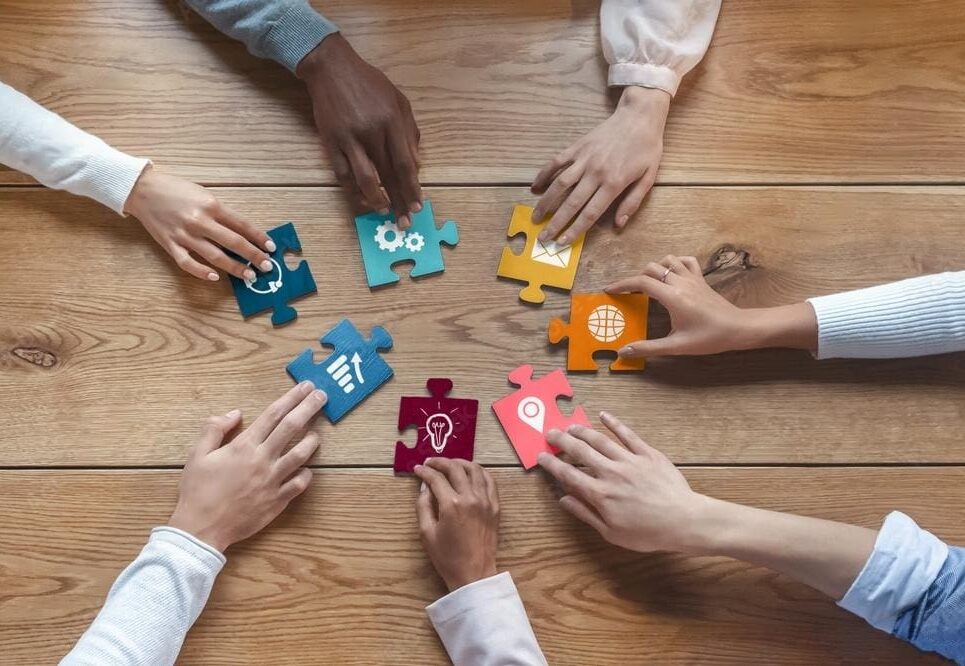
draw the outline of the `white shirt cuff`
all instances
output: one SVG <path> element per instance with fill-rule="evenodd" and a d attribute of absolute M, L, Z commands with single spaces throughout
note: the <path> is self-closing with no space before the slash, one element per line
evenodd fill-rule
<path fill-rule="evenodd" d="M 608 86 L 637 86 L 661 89 L 673 96 L 675 95 L 682 79 L 671 67 L 642 63 L 615 63 L 609 67 Z"/>
<path fill-rule="evenodd" d="M 88 186 L 86 194 L 121 215 L 125 215 L 124 208 L 132 190 L 144 170 L 151 162 L 147 159 L 135 157 L 106 146 L 106 149 L 90 157 Z"/>
<path fill-rule="evenodd" d="M 175 547 L 186 554 L 191 556 L 214 574 L 218 574 L 226 562 L 226 558 L 220 551 L 188 533 L 182 530 L 168 526 L 160 526 L 152 529 L 149 543 L 164 543 Z"/>
<path fill-rule="evenodd" d="M 900 614 L 918 604 L 936 578 L 948 555 L 948 546 L 929 532 L 923 530 L 908 516 L 899 512 L 892 512 L 887 516 L 877 537 L 874 549 L 862 570 L 838 605 L 859 616 L 878 629 L 891 633 Z"/>

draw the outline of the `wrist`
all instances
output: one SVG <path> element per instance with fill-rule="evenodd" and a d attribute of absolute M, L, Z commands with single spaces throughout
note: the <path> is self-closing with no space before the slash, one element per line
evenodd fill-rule
<path fill-rule="evenodd" d="M 734 528 L 740 524 L 734 517 L 741 507 L 735 504 L 704 495 L 697 495 L 697 499 L 685 532 L 681 537 L 677 548 L 678 552 L 693 555 L 716 555 L 725 553 L 729 545 L 736 537 Z"/>
<path fill-rule="evenodd" d="M 618 106 L 636 113 L 651 115 L 655 113 L 660 113 L 665 117 L 668 113 L 672 98 L 670 94 L 660 88 L 648 88 L 640 86 L 626 86 L 623 90 Z"/>
<path fill-rule="evenodd" d="M 185 532 L 222 553 L 234 542 L 215 526 L 208 524 L 190 512 L 183 509 L 179 506 L 175 510 L 167 523 L 168 526 Z"/>
<path fill-rule="evenodd" d="M 297 65 L 295 71 L 295 76 L 310 85 L 319 73 L 329 68 L 338 66 L 348 57 L 355 55 L 354 51 L 348 41 L 339 33 L 333 33 L 324 38 L 317 46 L 307 53 Z"/>
<path fill-rule="evenodd" d="M 150 188 L 150 183 L 156 173 L 151 164 L 149 162 L 143 169 L 132 187 L 124 204 L 123 211 L 126 214 L 132 215 L 139 218 L 138 214 L 144 201 L 148 198 L 146 191 Z"/>
<path fill-rule="evenodd" d="M 816 351 L 817 341 L 817 321 L 813 308 L 808 302 L 791 305 L 765 308 L 744 309 L 742 330 L 735 348 L 741 350 L 780 347 Z"/>
<path fill-rule="evenodd" d="M 495 562 L 472 572 L 455 572 L 448 576 L 442 576 L 449 592 L 452 592 L 460 588 L 470 584 L 496 575 L 497 571 Z"/>

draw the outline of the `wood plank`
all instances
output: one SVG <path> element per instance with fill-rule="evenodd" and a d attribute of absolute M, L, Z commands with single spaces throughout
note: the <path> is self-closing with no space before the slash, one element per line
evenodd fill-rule
<path fill-rule="evenodd" d="M 552 664 L 692 663 L 767 664 L 860 663 L 891 664 L 937 663 L 842 611 L 816 592 L 769 572 L 722 558 L 635 554 L 611 546 L 557 508 L 552 489 L 538 474 L 496 469 L 503 509 L 500 564 L 514 575 L 546 655 Z M 312 489 L 265 533 L 232 549 L 206 610 L 185 644 L 183 664 L 308 663 L 368 664 L 385 663 L 444 663 L 444 656 L 421 609 L 443 591 L 417 540 L 413 510 L 416 483 L 393 479 L 388 470 L 319 471 Z M 0 480 L 7 518 L 0 523 L 0 644 L 9 663 L 51 663 L 68 650 L 96 613 L 111 582 L 142 545 L 150 527 L 164 522 L 175 504 L 177 472 L 2 472 Z M 727 499 L 877 527 L 885 513 L 899 506 L 945 540 L 965 541 L 959 508 L 965 500 L 965 469 L 757 469 L 687 469 L 695 488 Z"/>
<path fill-rule="evenodd" d="M 505 373 L 523 363 L 534 363 L 539 375 L 565 363 L 565 349 L 548 346 L 544 331 L 551 316 L 567 316 L 569 297 L 553 291 L 542 308 L 526 307 L 517 300 L 519 284 L 494 278 L 512 203 L 527 198 L 522 188 L 430 190 L 438 216 L 457 219 L 463 242 L 444 257 L 450 267 L 444 274 L 371 292 L 366 288 L 353 225 L 334 189 L 222 189 L 221 199 L 266 227 L 294 219 L 322 292 L 298 303 L 299 318 L 293 325 L 273 330 L 266 315 L 242 321 L 228 285 L 202 283 L 179 272 L 136 223 L 69 195 L 34 189 L 0 190 L 0 247 L 8 248 L 0 328 L 0 465 L 180 465 L 202 417 L 238 406 L 252 417 L 291 384 L 284 366 L 307 346 L 322 352 L 316 339 L 345 316 L 364 330 L 383 323 L 395 337 L 395 348 L 387 356 L 397 376 L 333 432 L 327 422 L 319 425 L 325 443 L 316 460 L 319 464 L 391 465 L 399 395 L 421 395 L 427 376 L 452 376 L 458 395 L 479 397 L 483 405 L 477 444 L 477 458 L 490 464 L 517 461 L 487 405 L 510 390 Z M 806 352 L 772 351 L 653 362 L 643 374 L 571 374 L 577 398 L 591 415 L 604 408 L 617 412 L 675 461 L 684 463 L 855 462 L 962 462 L 965 458 L 961 433 L 965 418 L 965 366 L 962 355 L 912 360 L 814 362 Z M 965 268 L 961 251 L 965 189 L 661 188 L 623 236 L 602 229 L 588 240 L 576 290 L 593 291 L 667 253 L 694 253 L 716 269 L 711 276 L 724 292 L 743 305 L 777 304 L 922 273 Z M 665 334 L 667 319 L 655 314 L 650 335 Z"/>
<path fill-rule="evenodd" d="M 725 3 L 710 53 L 679 93 L 668 129 L 661 181 L 671 183 L 960 181 L 965 167 L 965 15 L 957 4 L 934 0 L 871 0 L 843 3 L 832 0 L 759 0 Z M 258 59 L 172 2 L 0 0 L 0 75 L 11 84 L 126 151 L 151 157 L 171 172 L 209 183 L 334 183 L 314 133 L 308 101 L 299 83 L 278 66 Z M 607 116 L 613 104 L 605 89 L 606 65 L 599 52 L 598 1 L 512 0 L 442 5 L 411 0 L 317 0 L 314 4 L 336 21 L 362 55 L 381 67 L 411 101 L 423 134 L 423 180 L 428 183 L 472 182 L 526 183 L 548 159 Z M 21 176 L 0 170 L 0 182 L 24 182 Z"/>

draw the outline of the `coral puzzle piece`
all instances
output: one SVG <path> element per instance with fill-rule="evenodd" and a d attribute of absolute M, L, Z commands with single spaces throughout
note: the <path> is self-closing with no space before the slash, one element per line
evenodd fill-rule
<path fill-rule="evenodd" d="M 445 378 L 429 378 L 426 383 L 426 387 L 432 397 L 413 397 L 405 396 L 401 398 L 398 425 L 400 432 L 411 426 L 417 426 L 417 442 L 413 448 L 409 448 L 401 441 L 396 441 L 393 470 L 397 473 L 411 473 L 416 465 L 422 464 L 429 457 L 461 458 L 470 462 L 473 458 L 475 434 L 479 400 L 451 398 L 447 397 L 453 386 L 452 380 Z"/>
<path fill-rule="evenodd" d="M 316 284 L 306 261 L 301 261 L 295 270 L 291 270 L 285 263 L 284 254 L 288 251 L 301 252 L 301 246 L 294 225 L 289 222 L 266 232 L 275 243 L 277 249 L 269 255 L 273 266 L 271 271 L 263 273 L 256 271 L 256 279 L 252 282 L 229 275 L 231 283 L 241 314 L 246 318 L 269 309 L 273 310 L 271 320 L 274 327 L 293 321 L 297 316 L 296 310 L 289 305 L 290 301 L 317 291 Z"/>
<path fill-rule="evenodd" d="M 522 253 L 516 256 L 509 247 L 503 248 L 497 272 L 497 276 L 526 282 L 527 286 L 520 291 L 520 300 L 536 304 L 544 303 L 545 297 L 541 287 L 550 286 L 565 290 L 571 289 L 575 278 L 586 233 L 581 235 L 568 246 L 560 246 L 553 242 L 544 243 L 538 240 L 538 234 L 548 221 L 550 216 L 535 224 L 531 219 L 533 210 L 530 206 L 515 205 L 507 233 L 510 238 L 522 233 L 526 235 L 526 242 Z"/>
<path fill-rule="evenodd" d="M 591 426 L 582 407 L 576 407 L 571 416 L 564 416 L 557 407 L 556 400 L 559 396 L 572 397 L 573 391 L 562 370 L 557 369 L 536 380 L 532 380 L 533 366 L 523 365 L 510 372 L 508 376 L 510 382 L 520 386 L 519 390 L 494 402 L 492 408 L 516 452 L 524 468 L 529 469 L 536 465 L 538 453 L 545 452 L 556 454 L 558 450 L 546 441 L 545 434 L 552 429 L 564 430 L 574 424 Z"/>
<path fill-rule="evenodd" d="M 568 337 L 567 369 L 571 371 L 597 371 L 597 365 L 593 358 L 594 352 L 603 350 L 616 351 L 631 342 L 646 338 L 649 298 L 644 294 L 630 294 L 583 293 L 572 295 L 569 320 L 568 324 L 556 317 L 549 322 L 548 339 L 555 344 Z M 645 363 L 643 358 L 618 358 L 608 367 L 612 371 L 643 370 Z"/>
<path fill-rule="evenodd" d="M 377 326 L 372 329 L 370 340 L 365 340 L 349 319 L 344 319 L 321 338 L 321 345 L 333 347 L 335 351 L 320 363 L 315 364 L 312 349 L 307 349 L 287 365 L 287 371 L 296 382 L 311 380 L 317 388 L 325 391 L 329 400 L 322 409 L 330 422 L 335 423 L 353 409 L 393 375 L 393 369 L 380 357 L 379 350 L 389 350 L 393 344 L 392 338 L 384 328 Z"/>
<path fill-rule="evenodd" d="M 420 211 L 412 215 L 410 228 L 404 231 L 399 229 L 394 214 L 370 213 L 356 217 L 355 221 L 368 285 L 372 287 L 398 282 L 400 277 L 390 269 L 395 264 L 406 261 L 413 261 L 414 265 L 409 274 L 414 278 L 441 272 L 445 269 L 441 247 L 442 242 L 450 246 L 456 246 L 460 238 L 455 221 L 446 221 L 441 228 L 436 228 L 431 201 L 425 200 Z"/>

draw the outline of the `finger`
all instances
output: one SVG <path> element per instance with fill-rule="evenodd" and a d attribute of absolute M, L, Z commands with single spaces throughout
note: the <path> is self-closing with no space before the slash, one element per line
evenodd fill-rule
<path fill-rule="evenodd" d="M 286 505 L 296 497 L 302 494 L 309 487 L 313 475 L 311 470 L 307 467 L 303 467 L 280 487 L 279 496 Z"/>
<path fill-rule="evenodd" d="M 444 474 L 448 480 L 452 488 L 460 494 L 470 493 L 472 489 L 468 470 L 469 462 L 462 460 L 443 458 L 430 458 L 425 461 L 425 465 Z"/>
<path fill-rule="evenodd" d="M 254 281 L 256 277 L 254 270 L 242 263 L 227 256 L 223 249 L 204 239 L 192 239 L 191 250 L 217 268 L 242 280 Z"/>
<path fill-rule="evenodd" d="M 273 252 L 276 248 L 275 244 L 267 233 L 259 229 L 253 224 L 244 219 L 227 206 L 219 201 L 216 208 L 216 220 L 239 234 L 245 239 L 267 252 Z M 255 258 L 247 255 L 243 255 L 255 264 L 259 265 Z"/>
<path fill-rule="evenodd" d="M 533 221 L 538 221 L 557 210 L 566 198 L 568 194 L 582 179 L 583 169 L 581 165 L 571 164 L 556 175 L 549 186 L 540 198 L 534 208 L 532 217 Z"/>
<path fill-rule="evenodd" d="M 400 131 L 389 137 L 389 153 L 400 190 L 400 195 L 406 203 L 406 209 L 411 213 L 419 212 L 422 206 L 422 192 L 418 177 L 418 167 L 409 142 L 402 132 Z"/>
<path fill-rule="evenodd" d="M 348 160 L 357 186 L 363 195 L 368 206 L 382 214 L 388 213 L 389 203 L 380 187 L 378 175 L 375 166 L 360 144 L 354 143 L 345 149 L 345 154 Z"/>
<path fill-rule="evenodd" d="M 208 237 L 220 246 L 233 252 L 246 260 L 263 272 L 271 271 L 273 267 L 268 255 L 249 242 L 243 237 L 232 230 L 215 223 L 209 231 Z"/>
<path fill-rule="evenodd" d="M 498 516 L 500 511 L 499 498 L 497 485 L 491 473 L 487 470 L 483 469 L 486 485 L 486 491 L 490 502 Z"/>
<path fill-rule="evenodd" d="M 606 524 L 593 508 L 580 499 L 572 495 L 566 495 L 561 498 L 559 502 L 562 508 L 583 522 L 589 525 L 602 534 L 607 530 Z"/>
<path fill-rule="evenodd" d="M 469 464 L 467 470 L 471 486 L 474 493 L 481 499 L 489 500 L 485 475 L 485 471 L 483 467 L 477 463 L 474 462 Z"/>
<path fill-rule="evenodd" d="M 426 465 L 417 465 L 414 469 L 414 473 L 424 482 L 427 484 L 432 493 L 440 504 L 444 502 L 449 503 L 455 500 L 457 496 L 456 492 L 452 487 L 445 474 Z"/>
<path fill-rule="evenodd" d="M 583 208 L 571 226 L 560 236 L 559 241 L 560 245 L 567 245 L 591 228 L 607 210 L 616 197 L 616 193 L 604 185 L 597 191 Z"/>
<path fill-rule="evenodd" d="M 654 179 L 651 175 L 655 171 L 649 170 L 645 175 L 630 186 L 625 193 L 615 212 L 615 227 L 620 228 L 625 227 L 629 220 L 639 209 L 644 199 L 651 189 L 653 185 Z"/>
<path fill-rule="evenodd" d="M 432 495 L 427 486 L 423 483 L 416 501 L 416 512 L 419 529 L 421 534 L 425 536 L 429 535 L 433 530 L 437 522 L 437 518 L 432 503 Z"/>
<path fill-rule="evenodd" d="M 647 275 L 638 275 L 617 281 L 605 287 L 605 292 L 610 294 L 633 293 L 643 293 L 654 298 L 667 306 L 673 299 L 673 290 L 667 285 Z"/>
<path fill-rule="evenodd" d="M 664 265 L 665 258 L 661 263 L 650 262 L 644 267 L 643 274 L 648 276 L 659 282 L 666 284 L 672 284 L 672 282 L 683 270 L 680 266 L 670 262 Z"/>
<path fill-rule="evenodd" d="M 193 457 L 206 455 L 220 448 L 228 434 L 241 423 L 241 411 L 236 409 L 222 416 L 210 416 L 203 422 L 200 436 L 193 447 L 189 455 Z"/>
<path fill-rule="evenodd" d="M 204 280 L 211 281 L 219 281 L 219 274 L 211 268 L 195 260 L 184 247 L 177 245 L 169 251 L 177 266 L 194 277 Z"/>
<path fill-rule="evenodd" d="M 702 267 L 696 257 L 690 256 L 680 258 L 681 264 L 690 272 L 696 276 L 701 276 L 702 278 L 703 272 Z"/>
<path fill-rule="evenodd" d="M 651 358 L 665 356 L 687 355 L 686 335 L 676 332 L 672 332 L 665 337 L 631 342 L 617 351 L 619 358 Z"/>
<path fill-rule="evenodd" d="M 287 414 L 304 400 L 315 388 L 311 381 L 304 381 L 293 387 L 263 411 L 247 430 L 257 443 L 264 442 L 277 425 Z"/>
<path fill-rule="evenodd" d="M 599 487 L 599 482 L 588 474 L 548 453 L 542 453 L 538 456 L 537 463 L 559 482 L 567 493 L 575 494 L 588 501 L 597 494 Z"/>
<path fill-rule="evenodd" d="M 344 153 L 336 146 L 327 146 L 327 150 L 337 182 L 342 189 L 350 204 L 356 211 L 361 212 L 368 208 L 365 198 L 359 189 L 353 177 L 351 167 Z"/>
<path fill-rule="evenodd" d="M 604 434 L 591 428 L 577 424 L 568 428 L 567 432 L 574 437 L 583 441 L 608 460 L 613 461 L 624 460 L 628 458 L 627 450 L 612 440 Z"/>
<path fill-rule="evenodd" d="M 537 175 L 531 186 L 531 191 L 536 194 L 542 194 L 547 188 L 561 170 L 567 168 L 572 162 L 570 155 L 570 151 L 566 150 L 558 154 L 545 165 Z"/>
<path fill-rule="evenodd" d="M 597 190 L 597 184 L 584 176 L 581 181 L 570 193 L 553 215 L 546 227 L 541 231 L 539 238 L 545 242 L 556 238 L 572 220 Z"/>
<path fill-rule="evenodd" d="M 615 416 L 603 410 L 600 414 L 601 421 L 618 439 L 628 450 L 636 454 L 648 454 L 656 450 L 644 442 L 631 428 L 626 425 Z"/>
<path fill-rule="evenodd" d="M 574 464 L 589 468 L 594 471 L 604 469 L 610 461 L 585 442 L 568 432 L 553 429 L 548 432 L 546 436 L 547 441 L 566 455 Z"/>
<path fill-rule="evenodd" d="M 281 482 L 293 475 L 299 468 L 303 467 L 317 450 L 320 443 L 319 437 L 316 433 L 310 432 L 305 437 L 278 459 L 274 464 L 274 474 Z"/>
<path fill-rule="evenodd" d="M 401 230 L 407 230 L 411 225 L 409 214 L 409 205 L 402 193 L 402 189 L 399 180 L 399 174 L 395 171 L 394 166 L 389 157 L 389 150 L 385 143 L 386 138 L 379 137 L 379 143 L 368 148 L 376 167 L 385 192 L 388 196 L 391 208 L 396 217 L 396 222 Z"/>
<path fill-rule="evenodd" d="M 291 441 L 305 431 L 308 424 L 318 413 L 327 401 L 327 396 L 323 390 L 315 390 L 306 395 L 299 404 L 284 416 L 264 441 L 267 453 L 273 458 L 280 457 Z"/>

